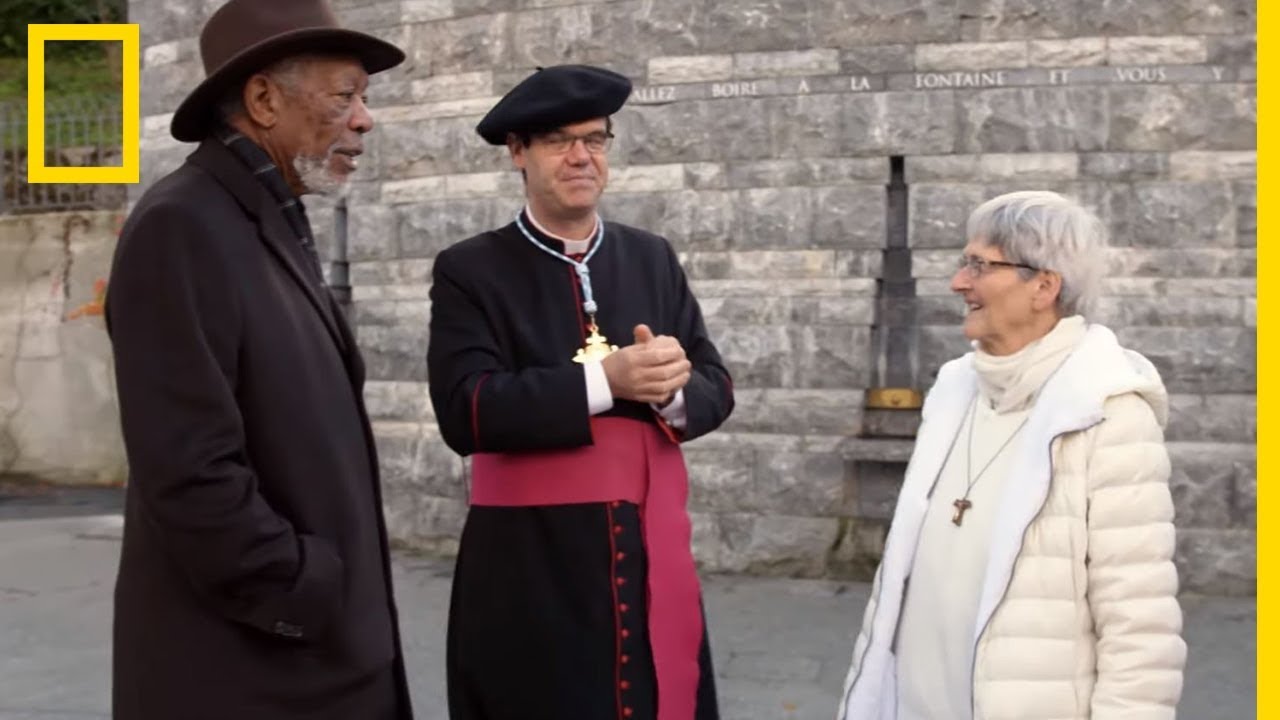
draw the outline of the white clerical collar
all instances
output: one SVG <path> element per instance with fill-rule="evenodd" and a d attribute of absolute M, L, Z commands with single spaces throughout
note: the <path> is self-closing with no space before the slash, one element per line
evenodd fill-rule
<path fill-rule="evenodd" d="M 568 255 L 584 254 L 589 250 L 591 241 L 595 236 L 597 229 L 594 225 L 586 239 L 578 240 L 572 240 L 555 234 L 547 230 L 537 219 L 532 212 L 530 207 L 526 205 L 524 210 L 526 215 L 537 230 L 548 237 L 564 244 L 564 253 Z"/>

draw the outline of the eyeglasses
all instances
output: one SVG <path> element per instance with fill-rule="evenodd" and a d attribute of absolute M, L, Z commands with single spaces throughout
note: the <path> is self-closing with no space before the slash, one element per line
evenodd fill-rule
<path fill-rule="evenodd" d="M 971 277 L 977 278 L 982 276 L 993 268 L 1010 267 L 1038 271 L 1042 269 L 1030 265 L 1003 261 L 989 260 L 980 257 L 969 255 L 962 255 L 958 260 L 957 269 L 965 269 Z"/>
<path fill-rule="evenodd" d="M 575 135 L 559 132 L 554 132 L 536 137 L 537 142 L 545 147 L 554 154 L 563 154 L 569 152 L 576 142 L 581 140 L 585 148 L 589 153 L 599 155 L 607 152 L 614 137 L 612 133 L 605 131 L 596 131 L 583 135 Z"/>

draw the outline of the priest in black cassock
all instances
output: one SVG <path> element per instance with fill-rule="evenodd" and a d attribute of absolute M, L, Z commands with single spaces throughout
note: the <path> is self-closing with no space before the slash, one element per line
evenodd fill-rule
<path fill-rule="evenodd" d="M 613 136 L 611 118 L 631 94 L 631 82 L 616 73 L 584 65 L 542 68 L 501 99 L 476 128 L 486 142 L 506 146 L 525 181 L 526 206 L 510 224 L 457 243 L 434 261 L 428 367 L 431 397 L 445 442 L 472 461 L 470 508 L 460 545 L 450 611 L 447 664 L 450 715 L 455 720 L 708 720 L 719 717 L 686 505 L 689 483 L 679 444 L 717 429 L 733 409 L 733 386 L 670 243 L 660 235 L 602 220 L 596 210 L 608 177 L 607 151 Z"/>

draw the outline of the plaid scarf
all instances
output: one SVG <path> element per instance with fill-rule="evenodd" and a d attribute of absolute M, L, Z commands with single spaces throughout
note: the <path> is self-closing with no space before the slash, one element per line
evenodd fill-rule
<path fill-rule="evenodd" d="M 317 283 L 323 287 L 325 283 L 322 266 L 304 206 L 288 185 L 281 171 L 264 150 L 247 137 L 222 123 L 215 129 L 214 136 L 247 166 L 277 202 L 279 207 L 297 238 L 300 245 L 308 258 Z"/>

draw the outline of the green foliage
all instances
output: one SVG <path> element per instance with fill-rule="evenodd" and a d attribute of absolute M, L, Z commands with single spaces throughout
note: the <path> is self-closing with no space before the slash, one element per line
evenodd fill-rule
<path fill-rule="evenodd" d="M 25 57 L 27 52 L 27 24 L 113 23 L 124 22 L 127 16 L 127 0 L 0 0 L 0 57 Z M 73 47 L 50 48 L 50 53 L 73 53 L 86 51 Z"/>
<path fill-rule="evenodd" d="M 0 57 L 0 102 L 14 99 L 25 98 L 27 83 L 27 71 L 25 59 Z"/>
<path fill-rule="evenodd" d="M 127 0 L 0 0 L 0 102 L 23 100 L 27 94 L 27 25 L 41 23 L 63 24 L 86 23 L 114 23 L 127 21 Z M 48 99 L 107 96 L 118 96 L 120 89 L 120 42 L 53 41 L 45 43 L 45 94 Z"/>
<path fill-rule="evenodd" d="M 45 64 L 45 94 L 48 99 L 71 97 L 96 96 L 110 96 L 118 99 L 121 89 L 118 60 L 113 62 L 99 46 L 93 54 L 80 57 L 47 57 Z M 27 97 L 28 71 L 26 59 L 0 57 L 0 102 L 18 100 L 23 100 Z M 101 47 L 107 43 L 96 43 Z"/>
<path fill-rule="evenodd" d="M 121 42 L 52 41 L 44 43 L 44 119 L 45 163 L 51 166 L 118 165 L 121 139 Z M 51 191 L 64 198 L 67 185 L 29 186 L 10 170 L 27 166 L 28 24 L 91 24 L 127 22 L 127 0 L 0 0 L 0 171 L 0 195 L 21 207 L 24 195 L 29 200 L 35 197 L 33 188 L 41 188 L 47 201 Z"/>

